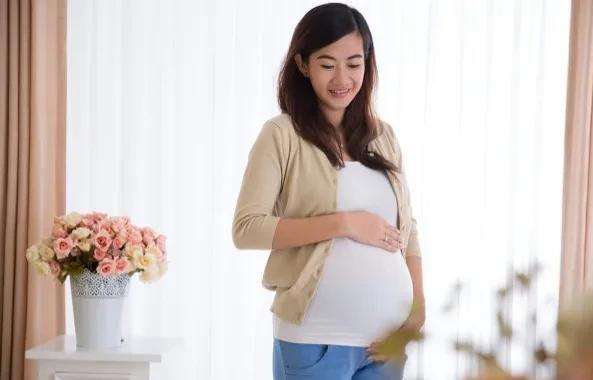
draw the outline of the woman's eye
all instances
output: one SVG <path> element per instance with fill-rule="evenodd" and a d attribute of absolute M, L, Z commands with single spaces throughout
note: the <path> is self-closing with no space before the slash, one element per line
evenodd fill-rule
<path fill-rule="evenodd" d="M 330 70 L 334 68 L 333 66 L 329 65 L 322 65 L 320 66 L 324 68 L 325 69 Z M 348 65 L 348 67 L 352 68 L 350 69 L 355 69 L 361 66 L 360 64 L 357 65 Z"/>
<path fill-rule="evenodd" d="M 322 68 L 327 69 L 331 69 L 334 67 L 330 65 L 321 65 Z M 357 65 L 349 65 L 350 68 L 357 68 L 361 66 L 360 64 L 355 64 Z"/>

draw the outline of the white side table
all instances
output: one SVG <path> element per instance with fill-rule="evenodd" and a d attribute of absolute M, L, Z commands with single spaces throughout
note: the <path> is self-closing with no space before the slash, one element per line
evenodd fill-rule
<path fill-rule="evenodd" d="M 38 380 L 149 380 L 162 379 L 158 376 L 163 373 L 158 363 L 164 364 L 176 348 L 180 348 L 184 342 L 179 338 L 130 337 L 120 348 L 101 350 L 91 350 L 77 349 L 75 336 L 61 335 L 39 346 L 26 350 L 25 359 L 36 360 L 38 364 Z"/>

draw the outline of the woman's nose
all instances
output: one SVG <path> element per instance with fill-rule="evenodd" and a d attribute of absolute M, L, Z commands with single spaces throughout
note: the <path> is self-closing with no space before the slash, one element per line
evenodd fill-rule
<path fill-rule="evenodd" d="M 339 66 L 338 67 L 335 71 L 334 81 L 338 86 L 341 85 L 345 85 L 347 81 L 347 71 Z"/>

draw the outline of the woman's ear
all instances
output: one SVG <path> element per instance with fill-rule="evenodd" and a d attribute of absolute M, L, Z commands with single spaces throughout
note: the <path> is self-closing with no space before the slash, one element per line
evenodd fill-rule
<path fill-rule="evenodd" d="M 308 77 L 309 75 L 308 68 L 306 63 L 302 61 L 302 58 L 300 54 L 296 54 L 294 58 L 296 63 L 299 70 L 303 75 L 303 76 Z"/>

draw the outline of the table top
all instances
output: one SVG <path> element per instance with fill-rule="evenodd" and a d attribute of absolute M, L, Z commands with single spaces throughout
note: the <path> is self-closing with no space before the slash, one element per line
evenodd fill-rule
<path fill-rule="evenodd" d="M 76 338 L 72 335 L 61 335 L 45 343 L 27 350 L 25 356 L 27 359 L 46 360 L 69 360 L 86 361 L 157 362 L 161 362 L 166 354 L 176 347 L 181 347 L 184 343 L 182 338 L 164 337 L 129 337 L 120 347 L 108 349 L 94 350 L 83 349 L 76 347 Z"/>

